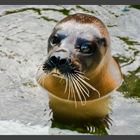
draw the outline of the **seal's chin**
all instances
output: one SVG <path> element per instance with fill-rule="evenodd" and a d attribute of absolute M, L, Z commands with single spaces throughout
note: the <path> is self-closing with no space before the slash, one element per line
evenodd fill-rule
<path fill-rule="evenodd" d="M 50 73 L 52 76 L 63 79 L 64 77 L 60 72 L 59 70 L 55 68 L 56 69 L 53 69 Z"/>

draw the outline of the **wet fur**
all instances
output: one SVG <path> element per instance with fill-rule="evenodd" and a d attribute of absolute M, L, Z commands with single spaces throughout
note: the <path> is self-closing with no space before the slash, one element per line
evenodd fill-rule
<path fill-rule="evenodd" d="M 42 65 L 39 69 L 36 77 L 37 81 L 44 89 L 48 91 L 50 102 L 50 107 L 52 108 L 54 116 L 71 120 L 73 119 L 76 120 L 81 119 L 85 120 L 87 119 L 91 119 L 95 117 L 102 117 L 107 115 L 110 109 L 109 107 L 110 97 L 110 92 L 119 87 L 122 81 L 122 77 L 120 69 L 118 65 L 111 55 L 110 48 L 110 41 L 109 34 L 104 24 L 100 20 L 93 16 L 82 14 L 76 14 L 65 18 L 55 26 L 61 27 L 61 24 L 66 23 L 69 21 L 73 20 L 81 24 L 88 24 L 96 26 L 106 41 L 103 48 L 100 50 L 100 54 L 96 54 L 95 61 L 93 58 L 94 63 L 87 69 L 85 66 L 86 72 L 80 71 L 80 63 L 84 63 L 79 61 L 79 69 L 74 71 L 74 73 L 70 73 L 66 75 L 57 76 L 51 75 L 49 71 L 46 69 L 45 73 L 42 69 Z M 76 60 L 73 61 L 76 62 Z M 88 59 L 90 58 L 85 58 Z"/>

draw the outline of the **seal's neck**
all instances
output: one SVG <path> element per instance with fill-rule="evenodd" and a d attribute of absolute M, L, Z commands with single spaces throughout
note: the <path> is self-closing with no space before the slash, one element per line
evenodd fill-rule
<path fill-rule="evenodd" d="M 118 64 L 115 60 L 111 55 L 105 55 L 104 59 L 103 60 L 98 68 L 98 71 L 97 68 L 95 72 L 92 72 L 92 75 L 90 75 L 90 82 L 91 80 L 90 84 L 92 85 L 100 92 L 101 96 L 103 96 L 107 94 L 115 89 L 119 87 L 122 81 L 122 76 L 119 65 Z M 109 54 L 111 53 L 106 53 Z"/>

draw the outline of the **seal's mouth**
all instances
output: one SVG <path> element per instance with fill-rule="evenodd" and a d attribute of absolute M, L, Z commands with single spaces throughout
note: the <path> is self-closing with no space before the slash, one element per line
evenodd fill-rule
<path fill-rule="evenodd" d="M 79 71 L 77 67 L 75 66 L 77 65 L 75 65 L 70 62 L 65 63 L 64 65 L 60 65 L 60 62 L 59 65 L 57 65 L 53 63 L 51 62 L 53 61 L 47 60 L 43 65 L 43 70 L 46 74 L 47 73 L 54 75 L 60 76 L 61 75 L 65 75 L 63 76 L 70 74 L 74 74 L 76 70 Z"/>
<path fill-rule="evenodd" d="M 68 100 L 72 100 L 75 101 L 75 105 L 77 105 L 77 101 L 81 101 L 81 104 L 86 104 L 87 99 L 90 98 L 92 93 L 96 93 L 98 96 L 98 98 L 100 98 L 100 94 L 98 90 L 92 86 L 89 82 L 90 79 L 87 77 L 86 77 L 85 73 L 80 71 L 77 66 L 71 63 L 67 63 L 64 65 L 53 65 L 50 61 L 46 61 L 43 66 L 43 68 L 42 68 L 45 73 L 46 74 L 65 80 L 65 86 L 64 93 L 66 93 Z M 59 86 L 59 83 L 58 84 Z"/>
<path fill-rule="evenodd" d="M 60 76 L 60 74 L 58 73 L 52 72 L 51 74 L 54 76 Z"/>
<path fill-rule="evenodd" d="M 54 68 L 56 69 L 53 69 L 50 73 L 51 75 L 55 77 L 62 78 L 62 74 L 60 73 L 58 69 Z"/>

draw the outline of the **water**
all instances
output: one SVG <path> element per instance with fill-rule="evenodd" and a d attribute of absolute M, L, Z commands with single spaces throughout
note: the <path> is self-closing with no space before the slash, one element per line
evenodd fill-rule
<path fill-rule="evenodd" d="M 106 6 L 78 5 L 52 6 L 54 5 L 46 6 L 28 6 L 24 5 L 20 6 L 10 6 L 0 6 L 0 80 L 0 120 L 3 121 L 8 120 L 19 121 L 23 124 L 29 124 L 33 126 L 40 125 L 43 127 L 50 126 L 49 134 L 100 134 L 118 134 L 120 135 L 127 134 L 131 135 L 140 134 L 140 34 L 140 12 L 138 6 L 112 6 L 114 5 Z M 99 128 L 90 132 L 85 129 L 85 126 L 75 126 L 75 124 L 67 125 L 57 122 L 51 121 L 52 116 L 48 104 L 48 100 L 47 93 L 41 90 L 38 86 L 35 80 L 35 75 L 38 67 L 44 60 L 47 54 L 47 40 L 55 24 L 61 19 L 70 14 L 78 13 L 76 12 L 80 12 L 94 15 L 101 19 L 107 26 L 111 37 L 112 55 L 119 61 L 124 78 L 124 81 L 122 85 L 118 90 L 112 94 L 113 102 L 111 106 L 113 111 L 109 115 L 112 120 L 112 124 L 108 129 L 101 123 L 96 122 L 99 126 Z M 92 126 L 92 122 L 87 125 Z"/>

